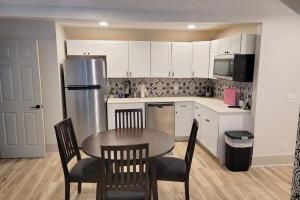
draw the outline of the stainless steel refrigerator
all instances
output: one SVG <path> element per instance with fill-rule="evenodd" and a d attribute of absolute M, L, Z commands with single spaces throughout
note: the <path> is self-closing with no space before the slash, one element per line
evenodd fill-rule
<path fill-rule="evenodd" d="M 95 59 L 84 57 L 73 57 L 65 60 L 63 68 L 64 95 L 64 103 L 65 117 L 70 117 L 73 121 L 75 132 L 79 146 L 83 139 L 92 134 L 105 130 L 107 130 L 106 115 L 107 87 L 106 63 L 104 58 L 99 59 Z"/>

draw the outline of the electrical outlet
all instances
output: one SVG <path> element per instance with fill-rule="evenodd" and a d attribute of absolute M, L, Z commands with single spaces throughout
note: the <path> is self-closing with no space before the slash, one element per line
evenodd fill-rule
<path fill-rule="evenodd" d="M 295 95 L 293 94 L 288 94 L 286 97 L 286 103 L 294 103 L 295 99 Z"/>

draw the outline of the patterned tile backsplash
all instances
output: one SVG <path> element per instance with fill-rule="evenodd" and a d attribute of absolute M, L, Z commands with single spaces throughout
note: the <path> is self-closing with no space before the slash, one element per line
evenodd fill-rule
<path fill-rule="evenodd" d="M 223 80 L 212 79 L 198 78 L 132 78 L 128 79 L 124 78 L 109 78 L 109 87 L 111 94 L 115 95 L 119 93 L 124 91 L 124 86 L 123 84 L 124 80 L 130 80 L 131 84 L 132 94 L 139 90 L 141 84 L 144 84 L 150 97 L 173 96 L 197 96 L 200 94 L 200 90 L 207 86 L 212 86 L 214 90 L 214 95 L 216 98 L 223 99 L 223 94 L 224 88 L 230 87 L 230 88 L 234 87 L 240 89 L 242 94 L 247 95 L 252 93 L 252 83 L 240 83 L 231 81 Z"/>
<path fill-rule="evenodd" d="M 223 99 L 224 99 L 224 89 L 227 88 L 236 88 L 240 90 L 241 94 L 241 98 L 244 99 L 248 95 L 252 96 L 252 82 L 237 82 L 226 80 L 214 79 L 210 79 L 211 83 L 212 82 L 214 90 L 214 94 L 216 98 Z"/>

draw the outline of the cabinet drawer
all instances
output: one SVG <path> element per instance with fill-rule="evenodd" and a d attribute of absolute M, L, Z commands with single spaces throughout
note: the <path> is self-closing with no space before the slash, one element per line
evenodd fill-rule
<path fill-rule="evenodd" d="M 218 125 L 219 121 L 219 115 L 215 112 L 207 108 L 203 107 L 202 107 L 200 112 L 201 112 L 202 119 L 206 122 L 216 125 Z"/>
<path fill-rule="evenodd" d="M 114 113 L 116 109 L 136 109 L 141 108 L 143 111 L 144 113 L 144 103 L 123 103 L 121 104 L 107 104 L 107 112 L 110 113 Z"/>
<path fill-rule="evenodd" d="M 194 104 L 193 102 L 176 102 L 175 105 L 175 111 L 180 111 L 193 110 Z"/>

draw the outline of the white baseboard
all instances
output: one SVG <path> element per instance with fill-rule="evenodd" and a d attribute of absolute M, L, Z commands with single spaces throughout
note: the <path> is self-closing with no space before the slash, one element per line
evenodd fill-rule
<path fill-rule="evenodd" d="M 294 155 L 277 155 L 273 156 L 254 156 L 252 159 L 252 167 L 262 166 L 266 166 L 283 165 L 293 165 L 294 161 Z"/>

